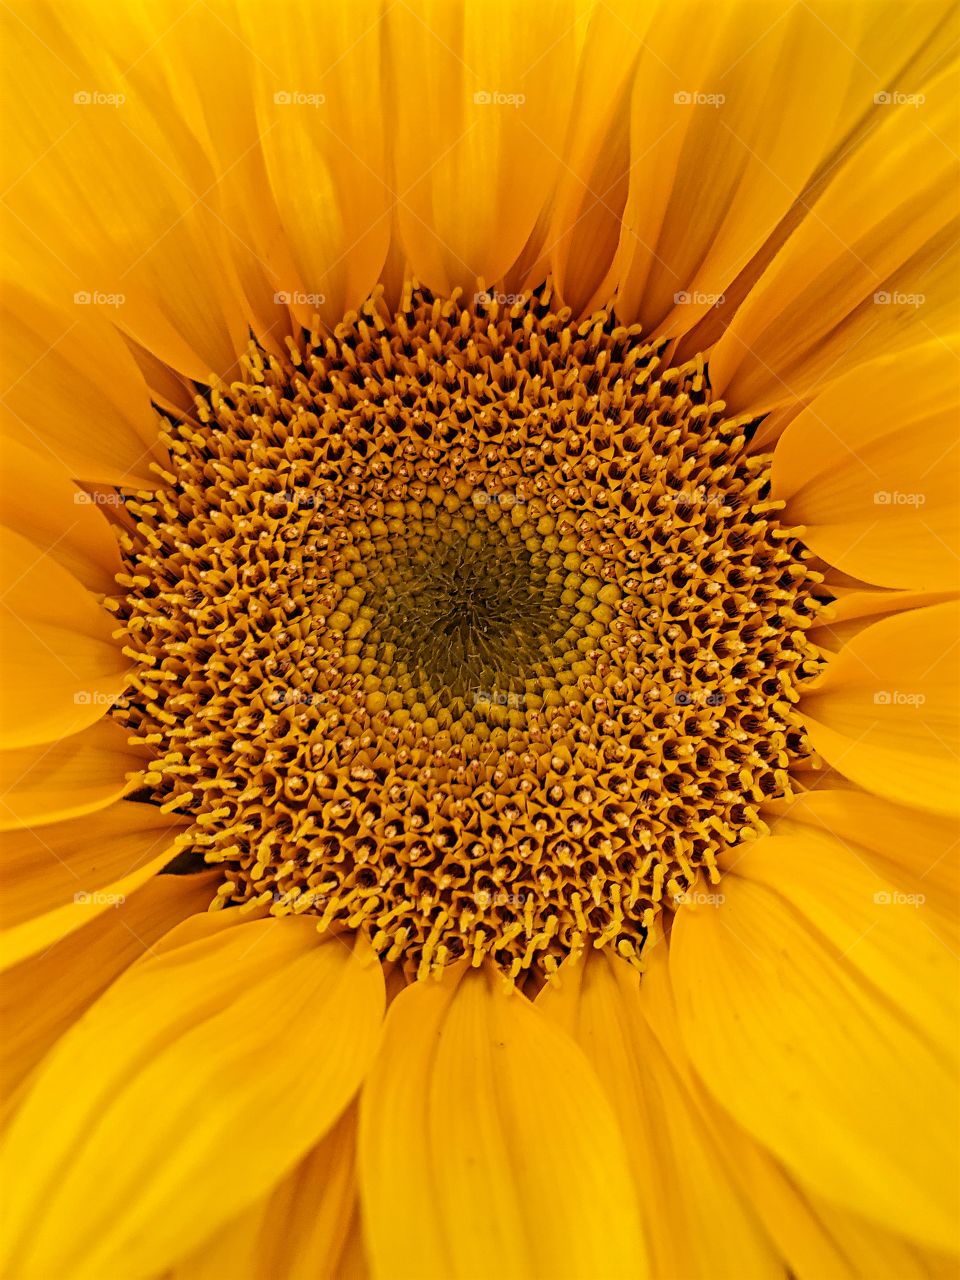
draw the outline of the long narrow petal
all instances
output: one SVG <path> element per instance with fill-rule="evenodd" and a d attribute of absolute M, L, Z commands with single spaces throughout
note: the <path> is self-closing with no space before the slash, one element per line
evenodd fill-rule
<path fill-rule="evenodd" d="M 830 587 L 838 593 L 831 603 L 817 614 L 816 621 L 809 634 L 812 641 L 827 652 L 838 653 L 846 644 L 867 627 L 886 615 L 948 602 L 956 597 L 956 590 L 933 592 L 861 589 Z"/>
<path fill-rule="evenodd" d="M 104 718 L 85 729 L 51 743 L 0 752 L 5 787 L 0 796 L 0 832 L 23 827 L 42 827 L 102 810 L 121 798 L 136 783 L 128 781 L 128 775 L 139 773 L 148 758 L 145 750 L 128 746 L 126 733 L 114 721 Z"/>
<path fill-rule="evenodd" d="M 320 944 L 313 921 L 292 918 L 242 923 L 140 962 L 119 979 L 46 1059 L 10 1128 L 2 1151 L 6 1169 L 18 1171 L 7 1200 L 8 1270 L 19 1274 L 152 1275 L 162 1272 L 277 1183 L 332 1126 L 356 1090 L 376 1047 L 383 1007 L 383 974 L 368 952 L 350 951 L 337 939 Z"/>
<path fill-rule="evenodd" d="M 125 688 L 130 663 L 112 637 L 113 622 L 91 594 L 60 564 L 38 551 L 25 537 L 6 528 L 0 528 L 0 566 L 4 589 L 0 603 L 0 644 L 8 667 L 18 673 L 18 679 L 4 681 L 0 712 L 0 746 L 17 748 L 54 741 L 97 722 Z"/>
<path fill-rule="evenodd" d="M 772 471 L 772 497 L 786 500 L 785 521 L 803 528 L 803 540 L 817 554 L 849 574 L 884 587 L 929 590 L 957 589 L 960 558 L 960 505 L 957 501 L 957 423 L 960 418 L 960 395 L 956 371 L 960 348 L 933 341 L 906 352 L 860 366 L 833 383 L 793 420 L 777 444 Z"/>
<path fill-rule="evenodd" d="M 215 895 L 218 878 L 216 871 L 195 875 L 158 875 L 130 894 L 115 909 L 86 920 L 81 928 L 62 938 L 41 955 L 31 957 L 4 973 L 0 1017 L 4 1030 L 0 1052 L 5 1096 L 9 1097 L 60 1036 L 69 1029 L 100 994 L 136 960 L 149 952 L 156 940 L 190 914 L 203 911 Z"/>
<path fill-rule="evenodd" d="M 276 242 L 264 242 L 263 251 L 283 300 L 306 326 L 317 312 L 331 327 L 362 302 L 377 283 L 389 249 L 393 192 L 386 160 L 385 128 L 387 121 L 378 89 L 382 73 L 384 13 L 380 0 L 358 0 L 353 4 L 326 8 L 321 22 L 278 22 L 275 11 L 260 5 L 240 5 L 233 29 L 246 46 L 257 51 L 249 71 L 259 147 L 290 266 L 276 256 Z"/>
<path fill-rule="evenodd" d="M 633 1277 L 647 1273 L 630 1175 L 614 1115 L 582 1052 L 516 992 L 507 992 L 498 976 L 471 971 L 413 984 L 392 1003 L 380 1052 L 361 1098 L 360 1161 L 364 1219 L 374 1272 L 377 1277 L 473 1278 L 481 1271 L 504 1276 Z"/>
<path fill-rule="evenodd" d="M 631 1160 L 638 1204 L 650 1243 L 653 1274 L 661 1276 L 777 1277 L 783 1274 L 783 1262 L 761 1222 L 730 1176 L 719 1135 L 713 1130 L 701 1101 L 685 1080 L 679 1063 L 665 1051 L 644 1016 L 639 975 L 620 959 L 599 952 L 586 955 L 580 975 L 568 961 L 559 971 L 560 990 L 547 986 L 537 998 L 537 1007 L 553 1017 L 576 989 L 576 1009 L 569 1030 L 587 1054 L 615 1106 Z M 651 976 L 644 974 L 644 996 Z"/>
<path fill-rule="evenodd" d="M 929 1247 L 951 1250 L 956 1242 L 956 1127 L 958 1119 L 955 1074 L 897 1010 L 842 958 L 828 940 L 777 893 L 736 873 L 724 876 L 722 904 L 683 909 L 676 918 L 670 943 L 670 971 L 684 1043 L 705 1087 L 738 1122 L 781 1161 L 806 1190 Z M 875 920 L 880 928 L 885 908 L 877 904 Z"/>
<path fill-rule="evenodd" d="M 36 291 L 66 306 L 75 298 L 77 318 L 100 308 L 111 322 L 184 374 L 199 380 L 228 376 L 250 335 L 244 296 L 225 245 L 228 234 L 211 200 L 216 174 L 205 162 L 187 121 L 171 109 L 161 70 L 167 56 L 177 57 L 174 16 L 162 40 L 134 40 L 135 28 L 120 12 L 92 7 L 77 24 L 53 8 L 33 7 L 29 23 L 11 22 L 7 34 L 10 127 L 6 135 L 7 208 L 24 234 L 19 277 L 36 285 Z"/>
<path fill-rule="evenodd" d="M 880 997 L 896 1007 L 901 1018 L 953 1063 L 960 1055 L 960 962 L 925 923 L 922 902 L 897 893 L 894 886 L 842 839 L 823 832 L 808 831 L 803 834 L 783 834 L 748 842 L 723 855 L 719 865 L 777 893 L 842 957 L 847 967 L 858 972 Z M 922 827 L 925 815 L 917 815 L 916 827 Z"/>
<path fill-rule="evenodd" d="M 355 1158 L 357 1109 L 351 1104 L 326 1136 L 269 1195 L 217 1234 L 174 1270 L 174 1280 L 273 1280 L 281 1275 L 286 1280 L 312 1280 L 341 1275 L 339 1266 L 356 1208 Z"/>
<path fill-rule="evenodd" d="M 881 797 L 856 790 L 838 790 L 820 787 L 800 793 L 793 800 L 765 807 L 764 815 L 775 834 L 824 831 L 841 840 L 919 908 L 920 918 L 949 942 L 960 954 L 960 860 L 956 858 L 957 834 L 955 820 L 909 809 Z"/>
<path fill-rule="evenodd" d="M 735 411 L 766 411 L 803 400 L 854 366 L 880 355 L 912 347 L 931 334 L 948 333 L 955 323 L 956 159 L 951 143 L 957 131 L 954 68 L 948 67 L 933 80 L 910 91 L 923 93 L 923 104 L 889 103 L 882 121 L 841 168 L 750 292 L 710 356 L 710 373 L 716 391 Z"/>
<path fill-rule="evenodd" d="M 177 836 L 184 834 L 185 820 L 163 814 L 154 806 L 121 800 L 102 811 L 57 824 L 5 832 L 0 837 L 0 861 L 5 889 L 0 938 L 0 968 L 14 964 L 83 926 L 94 916 L 116 907 L 173 859 L 178 849 Z"/>
<path fill-rule="evenodd" d="M 813 746 L 828 762 L 865 789 L 933 813 L 952 814 L 960 812 L 960 793 L 956 786 L 956 762 L 960 752 L 960 724 L 956 715 L 958 672 L 955 650 L 960 623 L 960 606 L 946 603 L 887 617 L 860 633 L 835 656 L 800 705 Z"/>
<path fill-rule="evenodd" d="M 49 555 L 91 591 L 106 594 L 116 590 L 115 576 L 122 568 L 117 542 L 101 511 L 87 493 L 71 483 L 68 473 L 57 463 L 41 456 L 14 438 L 4 444 L 5 466 L 3 492 L 3 523 L 29 540 L 38 552 Z"/>
<path fill-rule="evenodd" d="M 558 169 L 571 102 L 578 28 L 576 9 L 565 2 L 552 6 L 550 32 L 545 34 L 541 12 L 503 0 L 470 0 L 455 6 L 440 0 L 418 0 L 415 5 L 391 11 L 387 19 L 392 82 L 397 87 L 394 150 L 399 225 L 412 273 L 435 291 L 448 292 L 458 284 L 472 295 L 480 277 L 489 285 L 499 281 L 521 253 L 540 214 Z M 414 78 L 417 92 L 407 89 Z"/>
<path fill-rule="evenodd" d="M 27 289 L 12 284 L 5 286 L 1 313 L 5 337 L 1 359 L 6 412 L 0 422 L 6 448 L 18 440 L 38 453 L 45 466 L 52 462 L 77 480 L 142 488 L 153 488 L 157 482 L 149 463 L 170 464 L 158 439 L 159 422 L 146 386 L 115 327 L 92 302 L 54 306 Z M 60 283 L 61 292 L 66 294 L 67 283 Z"/>
<path fill-rule="evenodd" d="M 818 1 L 787 7 L 753 4 L 703 6 L 681 0 L 660 6 L 643 39 L 632 106 L 630 187 L 620 244 L 618 314 L 649 329 L 679 336 L 707 316 L 726 314 L 727 296 L 774 254 L 791 214 L 804 212 L 804 195 L 820 171 L 833 169 L 849 147 L 849 138 L 878 110 L 873 98 L 926 41 L 941 16 L 934 7 L 922 12 L 853 0 L 841 6 Z M 642 21 L 635 5 L 632 25 Z M 695 348 L 712 345 L 714 334 Z"/>

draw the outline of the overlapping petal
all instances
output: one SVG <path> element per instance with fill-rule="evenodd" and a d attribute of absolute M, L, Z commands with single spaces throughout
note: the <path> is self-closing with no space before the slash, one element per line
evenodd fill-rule
<path fill-rule="evenodd" d="M 313 921 L 292 918 L 239 923 L 141 960 L 117 981 L 44 1061 L 6 1135 L 1 1155 L 6 1169 L 17 1171 L 6 1206 L 5 1266 L 18 1273 L 88 1276 L 161 1273 L 276 1184 L 332 1126 L 356 1090 L 375 1049 L 383 1007 L 382 971 L 359 946 L 352 950 L 337 940 L 319 943 Z M 59 1117 L 54 1130 L 44 1123 L 51 1112 Z"/>
<path fill-rule="evenodd" d="M 865 789 L 933 813 L 957 813 L 956 763 L 960 750 L 960 724 L 957 713 L 958 666 L 955 652 L 960 632 L 960 607 L 955 603 L 945 603 L 885 617 L 858 634 L 831 660 L 800 703 L 812 745 L 829 763 Z"/>
<path fill-rule="evenodd" d="M 777 444 L 772 471 L 773 496 L 787 500 L 783 520 L 798 527 L 806 544 L 817 554 L 849 574 L 882 587 L 922 590 L 956 590 L 960 583 L 960 519 L 957 423 L 960 419 L 960 384 L 956 375 L 960 347 L 935 340 L 902 354 L 861 365 L 832 384 L 794 419 Z"/>
<path fill-rule="evenodd" d="M 114 620 L 72 574 L 20 534 L 0 526 L 0 649 L 9 668 L 18 672 L 17 680 L 4 681 L 0 701 L 0 744 L 5 748 L 22 748 L 55 741 L 96 723 L 125 688 L 130 662 L 113 638 Z"/>
<path fill-rule="evenodd" d="M 496 975 L 463 971 L 461 966 L 441 982 L 419 981 L 401 993 L 390 1008 L 381 1049 L 361 1098 L 360 1173 L 364 1220 L 373 1272 L 376 1277 L 475 1277 L 479 1258 L 501 1275 L 636 1276 L 647 1272 L 625 1154 L 613 1113 L 581 1052 Z"/>
<path fill-rule="evenodd" d="M 931 1248 L 949 1251 L 956 1247 L 956 1073 L 911 1017 L 869 978 L 838 951 L 835 940 L 823 933 L 818 919 L 751 875 L 734 871 L 723 877 L 723 902 L 679 912 L 671 937 L 670 970 L 683 1041 L 703 1083 L 737 1122 L 773 1153 L 807 1191 Z M 874 929 L 883 931 L 891 919 L 889 908 L 877 902 L 872 911 Z"/>

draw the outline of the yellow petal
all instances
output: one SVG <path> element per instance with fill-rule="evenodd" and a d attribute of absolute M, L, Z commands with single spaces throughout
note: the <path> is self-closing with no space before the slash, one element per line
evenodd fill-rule
<path fill-rule="evenodd" d="M 19 278 L 36 282 L 37 291 L 66 306 L 76 293 L 83 296 L 78 311 L 98 307 L 115 324 L 178 370 L 197 380 L 228 375 L 249 338 L 245 301 L 225 245 L 227 233 L 212 202 L 216 175 L 205 161 L 188 124 L 172 111 L 162 72 L 167 59 L 178 59 L 175 23 L 168 24 L 165 40 L 145 41 L 133 52 L 130 21 L 120 12 L 93 5 L 78 24 L 54 10 L 33 9 L 29 23 L 12 23 L 7 38 L 10 91 L 6 204 L 20 227 L 32 236 L 22 251 Z M 70 278 L 69 293 L 62 288 L 64 270 Z"/>
<path fill-rule="evenodd" d="M 154 806 L 122 800 L 97 813 L 39 828 L 24 828 L 0 834 L 0 855 L 5 883 L 0 940 L 0 968 L 14 964 L 87 924 L 92 917 L 120 906 L 128 895 L 166 866 L 178 852 L 177 836 L 184 834 L 185 820 L 163 814 Z"/>
<path fill-rule="evenodd" d="M 742 274 L 774 256 L 778 227 L 796 205 L 821 167 L 837 165 L 836 149 L 874 108 L 872 98 L 926 40 L 938 17 L 937 11 L 908 14 L 894 5 L 811 3 L 775 10 L 766 4 L 703 5 L 680 2 L 661 6 L 644 38 L 632 105 L 630 190 L 622 222 L 618 315 L 672 335 L 682 334 L 730 299 L 732 309 Z M 709 347 L 717 335 L 714 331 L 697 349 Z M 819 86 L 815 96 L 807 91 L 813 81 Z"/>
<path fill-rule="evenodd" d="M 254 50 L 269 50 L 268 57 L 253 59 L 250 73 L 259 143 L 278 221 L 285 233 L 290 267 L 264 250 L 280 295 L 304 324 L 311 325 L 314 312 L 332 326 L 359 305 L 376 284 L 387 255 L 391 232 L 392 180 L 387 171 L 383 110 L 378 81 L 382 57 L 383 7 L 377 0 L 359 0 L 349 5 L 328 7 L 321 22 L 278 21 L 276 11 L 259 5 L 241 5 L 235 31 L 244 43 Z"/>
<path fill-rule="evenodd" d="M 818 933 L 876 992 L 895 1006 L 904 1022 L 909 1024 L 951 1062 L 960 1054 L 960 975 L 958 960 L 927 925 L 923 914 L 924 902 L 901 894 L 842 839 L 822 831 L 808 831 L 802 834 L 784 834 L 750 841 L 722 855 L 720 866 L 776 893 L 796 910 L 813 933 Z M 925 815 L 917 815 L 916 827 L 922 826 Z"/>
<path fill-rule="evenodd" d="M 156 939 L 193 912 L 203 911 L 215 895 L 219 874 L 211 871 L 195 875 L 158 875 L 128 895 L 116 909 L 86 919 L 82 927 L 53 944 L 44 954 L 28 958 L 4 974 L 0 1021 L 5 1029 L 1 1047 L 4 1095 L 9 1097 L 55 1042 L 131 963 L 150 951 Z"/>
<path fill-rule="evenodd" d="M 4 288 L 2 374 L 7 410 L 1 421 L 5 449 L 9 449 L 19 440 L 40 456 L 42 467 L 61 466 L 73 479 L 150 489 L 158 483 L 149 463 L 170 464 L 158 439 L 158 419 L 144 382 L 116 330 L 97 305 L 67 302 L 57 308 L 29 291 L 10 284 Z M 58 286 L 65 299 L 68 280 Z"/>
<path fill-rule="evenodd" d="M 945 602 L 956 598 L 956 591 L 933 592 L 847 589 L 831 586 L 830 589 L 837 592 L 836 598 L 817 614 L 816 623 L 809 633 L 811 640 L 820 647 L 834 654 L 868 626 L 888 614 Z"/>
<path fill-rule="evenodd" d="M 415 982 L 391 1004 L 381 1050 L 361 1095 L 360 1160 L 364 1223 L 374 1274 L 379 1277 L 472 1278 L 480 1272 L 505 1276 L 631 1277 L 647 1274 L 630 1175 L 614 1115 L 582 1052 L 516 992 L 510 994 L 496 975 L 458 970 L 439 981 Z"/>
<path fill-rule="evenodd" d="M 0 641 L 9 669 L 17 672 L 17 679 L 4 681 L 0 709 L 0 745 L 10 748 L 51 742 L 96 722 L 123 691 L 130 663 L 112 637 L 113 624 L 110 617 L 80 583 L 58 563 L 45 556 L 21 535 L 0 527 L 0 569 L 5 589 L 0 610 Z"/>
<path fill-rule="evenodd" d="M 563 302 L 579 316 L 608 304 L 614 293 L 616 259 L 630 168 L 630 105 L 637 55 L 647 31 L 654 8 L 641 12 L 629 0 L 593 6 L 585 31 L 568 131 L 551 206 L 542 220 L 542 237 L 535 265 L 527 269 L 524 287 L 536 287 L 551 272 Z"/>
<path fill-rule="evenodd" d="M 930 1247 L 951 1250 L 956 1237 L 956 1081 L 939 1056 L 843 958 L 776 893 L 734 873 L 722 879 L 723 903 L 679 911 L 670 940 L 670 971 L 684 1043 L 705 1087 L 747 1131 L 766 1146 L 808 1191 Z"/>
<path fill-rule="evenodd" d="M 139 772 L 144 766 L 146 754 L 142 749 L 128 747 L 126 732 L 110 719 L 102 719 L 88 728 L 55 742 L 0 753 L 6 787 L 0 799 L 0 831 L 59 822 L 103 809 L 117 800 L 129 789 L 128 775 Z"/>
<path fill-rule="evenodd" d="M 331 1127 L 356 1090 L 375 1048 L 383 1006 L 382 972 L 370 956 L 334 940 L 320 944 L 313 921 L 292 918 L 248 922 L 140 962 L 118 980 L 45 1060 L 9 1129 L 2 1151 L 6 1169 L 19 1171 L 7 1203 L 8 1269 L 17 1274 L 69 1274 L 76 1277 L 161 1273 L 277 1183 Z"/>
<path fill-rule="evenodd" d="M 910 348 L 931 334 L 948 332 L 955 322 L 955 230 L 950 224 L 956 216 L 954 153 L 948 141 L 957 132 L 954 69 L 948 66 L 933 79 L 900 91 L 924 94 L 923 105 L 880 104 L 881 122 L 837 169 L 827 187 L 754 286 L 709 357 L 713 388 L 736 412 L 768 410 L 803 399 L 850 369 L 879 355 Z"/>
<path fill-rule="evenodd" d="M 356 1107 L 351 1104 L 326 1136 L 268 1196 L 226 1227 L 174 1270 L 173 1280 L 273 1280 L 280 1275 L 286 1280 L 315 1280 L 319 1277 L 341 1276 L 340 1261 L 346 1245 L 356 1205 L 355 1153 L 357 1120 Z"/>
<path fill-rule="evenodd" d="M 960 418 L 960 398 L 955 369 L 960 349 L 948 349 L 939 340 L 859 367 L 835 381 L 793 420 L 777 444 L 772 471 L 772 497 L 786 500 L 785 521 L 802 529 L 803 540 L 817 554 L 848 573 L 881 586 L 933 590 L 956 589 L 960 547 L 960 504 L 957 500 L 957 422 Z"/>
<path fill-rule="evenodd" d="M 649 1241 L 653 1275 L 712 1277 L 783 1276 L 783 1262 L 748 1201 L 740 1192 L 728 1170 L 722 1144 L 701 1097 L 690 1087 L 676 1060 L 666 1052 L 645 1018 L 643 997 L 653 975 L 644 973 L 642 994 L 639 975 L 624 962 L 603 952 L 589 953 L 579 966 L 561 965 L 560 989 L 546 986 L 535 1003 L 549 1017 L 557 1004 L 570 1000 L 569 988 L 576 988 L 577 1000 L 572 1034 L 588 1056 L 616 1110 L 631 1161 L 637 1201 Z"/>
<path fill-rule="evenodd" d="M 954 820 L 911 810 L 857 790 L 835 790 L 821 787 L 802 793 L 790 801 L 765 807 L 765 816 L 774 834 L 808 834 L 811 829 L 826 832 L 837 838 L 904 896 L 903 905 L 914 905 L 919 920 L 944 939 L 954 952 L 960 953 L 960 863 L 955 856 L 956 826 Z"/>
<path fill-rule="evenodd" d="M 827 663 L 825 670 L 800 705 L 813 747 L 841 772 L 867 790 L 933 813 L 957 813 L 956 761 L 960 752 L 960 730 L 955 713 L 958 681 L 955 649 L 960 619 L 960 606 L 948 603 L 893 615 L 864 630 Z"/>
<path fill-rule="evenodd" d="M 49 555 L 92 592 L 107 593 L 116 589 L 115 576 L 122 568 L 117 542 L 100 510 L 87 494 L 71 483 L 67 472 L 56 462 L 42 456 L 13 438 L 4 443 L 5 463 L 3 494 L 3 523 L 28 539 L 38 551 Z"/>
<path fill-rule="evenodd" d="M 559 166 L 571 100 L 578 33 L 575 10 L 564 0 L 551 8 L 549 32 L 538 10 L 501 0 L 468 0 L 456 6 L 441 0 L 418 0 L 415 6 L 388 11 L 389 82 L 395 85 L 394 163 L 400 231 L 413 274 L 436 291 L 445 292 L 460 284 L 471 302 L 479 278 L 494 285 L 519 257 L 534 227 Z"/>
<path fill-rule="evenodd" d="M 854 1262 L 857 1276 L 880 1280 L 954 1280 L 957 1274 L 957 1259 L 941 1252 L 923 1249 L 855 1215 L 825 1203 L 814 1201 L 815 1211 L 845 1256 Z"/>

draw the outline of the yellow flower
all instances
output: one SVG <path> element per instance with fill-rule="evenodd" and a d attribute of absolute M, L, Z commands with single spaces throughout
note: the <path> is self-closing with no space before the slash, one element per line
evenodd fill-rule
<path fill-rule="evenodd" d="M 4 1270 L 10 1277 L 769 1277 L 948 1276 L 957 1256 L 957 603 L 956 14 L 946 5 L 879 3 L 368 3 L 304 5 L 150 3 L 6 10 L 5 267 L 4 748 Z"/>

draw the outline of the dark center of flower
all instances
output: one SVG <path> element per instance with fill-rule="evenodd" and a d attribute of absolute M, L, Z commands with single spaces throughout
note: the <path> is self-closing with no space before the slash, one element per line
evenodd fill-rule
<path fill-rule="evenodd" d="M 550 311 L 547 290 L 510 309 L 438 299 L 416 290 L 392 316 L 378 294 L 329 336 L 309 335 L 282 360 L 251 347 L 242 381 L 198 400 L 198 422 L 170 424 L 166 440 L 174 464 L 155 500 L 129 504 L 140 523 L 122 542 L 129 569 L 116 607 L 140 664 L 132 689 L 114 713 L 157 757 L 145 780 L 153 801 L 195 816 L 194 848 L 224 873 L 217 905 L 265 903 L 277 914 L 310 912 L 322 930 L 364 930 L 380 955 L 421 974 L 460 956 L 491 957 L 510 975 L 549 975 L 568 953 L 603 944 L 636 961 L 656 913 L 717 874 L 717 854 L 761 825 L 760 803 L 789 793 L 789 768 L 808 751 L 795 705 L 798 682 L 818 658 L 805 636 L 815 602 L 807 553 L 767 502 L 769 456 L 748 454 L 749 420 L 725 418 L 701 359 L 670 369 L 663 350 L 602 312 L 579 324 Z"/>

